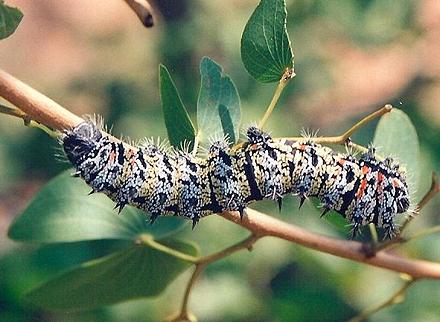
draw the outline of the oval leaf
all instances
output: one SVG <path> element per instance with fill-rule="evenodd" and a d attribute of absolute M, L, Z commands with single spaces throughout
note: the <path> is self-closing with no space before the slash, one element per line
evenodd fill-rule
<path fill-rule="evenodd" d="M 17 8 L 13 8 L 6 5 L 0 0 L 0 39 L 6 38 L 12 34 L 16 29 L 23 18 L 23 14 Z"/>
<path fill-rule="evenodd" d="M 207 143 L 210 138 L 219 139 L 227 135 L 231 144 L 235 143 L 239 137 L 239 130 L 241 115 L 240 99 L 236 87 L 228 75 L 223 72 L 222 67 L 208 57 L 204 57 L 200 63 L 201 83 L 201 87 L 197 104 L 197 120 L 199 129 L 198 136 L 201 143 Z"/>
<path fill-rule="evenodd" d="M 147 233 L 152 235 L 157 239 L 173 233 L 182 228 L 185 223 L 184 219 L 173 217 L 160 217 L 153 226 L 148 223 L 145 213 L 132 207 L 127 207 L 118 215 L 113 202 L 103 194 L 88 196 L 90 189 L 81 179 L 70 177 L 71 171 L 66 171 L 49 182 L 37 195 L 30 204 L 11 226 L 8 233 L 9 237 L 16 240 L 48 243 L 103 239 L 135 240 L 141 233 Z"/>
<path fill-rule="evenodd" d="M 261 82 L 266 83 L 279 81 L 287 68 L 293 68 L 293 55 L 286 27 L 286 20 L 287 14 L 285 0 L 261 0 L 245 27 L 241 41 L 241 56 L 245 67 L 250 75 Z"/>
<path fill-rule="evenodd" d="M 172 146 L 178 148 L 182 148 L 185 142 L 194 142 L 195 136 L 195 130 L 190 118 L 177 90 L 177 89 L 168 71 L 164 65 L 160 65 L 159 70 L 160 95 L 161 97 L 162 107 L 169 140 Z"/>
<path fill-rule="evenodd" d="M 382 116 L 377 126 L 374 137 L 373 144 L 378 149 L 378 154 L 384 157 L 388 157 L 389 156 L 395 159 L 406 171 L 409 185 L 412 192 L 416 190 L 420 174 L 419 159 L 419 145 L 416 130 L 408 116 L 401 110 L 394 109 L 392 111 Z"/>
<path fill-rule="evenodd" d="M 148 297 L 157 295 L 163 291 L 169 283 L 173 281 L 178 275 L 191 265 L 190 263 L 164 253 L 141 244 L 136 245 L 96 260 L 89 261 L 55 278 L 32 290 L 24 296 L 24 300 L 38 306 L 50 309 L 89 309 L 141 297 Z M 160 243 L 179 251 L 194 256 L 198 255 L 198 249 L 192 244 L 186 242 L 167 240 Z"/>

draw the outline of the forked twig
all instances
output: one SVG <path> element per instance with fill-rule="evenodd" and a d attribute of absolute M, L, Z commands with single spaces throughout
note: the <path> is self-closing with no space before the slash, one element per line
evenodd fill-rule
<path fill-rule="evenodd" d="M 244 249 L 248 249 L 250 250 L 253 245 L 260 237 L 252 233 L 248 238 L 229 247 L 216 253 L 202 257 L 198 259 L 195 265 L 195 269 L 187 285 L 182 302 L 181 308 L 177 315 L 168 318 L 167 321 L 177 322 L 186 321 L 194 321 L 194 316 L 189 312 L 188 307 L 190 295 L 193 288 L 198 278 L 206 267 L 207 266 L 212 263 L 220 260 L 234 253 Z"/>

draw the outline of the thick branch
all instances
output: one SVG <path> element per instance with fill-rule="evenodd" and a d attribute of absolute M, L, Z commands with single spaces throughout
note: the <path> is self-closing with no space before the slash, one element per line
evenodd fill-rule
<path fill-rule="evenodd" d="M 75 126 L 84 120 L 70 112 L 57 103 L 45 96 L 28 85 L 22 82 L 0 69 L 0 96 L 19 108 L 21 110 L 27 114 L 31 119 L 39 122 L 52 128 L 60 130 L 66 129 Z"/>
<path fill-rule="evenodd" d="M 250 209 L 247 209 L 247 215 L 241 221 L 239 214 L 235 212 L 226 212 L 222 214 L 223 217 L 246 228 L 258 237 L 273 236 L 300 244 L 306 247 L 356 261 L 408 274 L 415 278 L 431 278 L 440 279 L 440 264 L 426 261 L 409 259 L 383 251 L 372 257 L 367 255 L 366 249 L 368 246 L 358 242 L 334 239 L 309 232 L 303 229 Z M 56 103 L 35 90 L 4 72 L 0 70 L 0 95 L 16 106 L 37 121 L 59 130 L 75 126 L 83 120 L 66 110 Z"/>

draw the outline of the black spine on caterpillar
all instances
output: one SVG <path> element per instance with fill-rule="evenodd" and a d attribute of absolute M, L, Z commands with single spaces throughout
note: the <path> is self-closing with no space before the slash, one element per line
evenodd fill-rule
<path fill-rule="evenodd" d="M 151 144 L 145 147 L 134 148 L 112 140 L 91 121 L 86 121 L 63 135 L 62 143 L 68 159 L 76 167 L 78 176 L 82 177 L 95 191 L 104 193 L 114 200 L 120 212 L 127 203 L 150 213 L 152 223 L 160 215 L 178 215 L 192 220 L 194 225 L 204 216 L 225 211 L 239 211 L 241 216 L 246 206 L 252 202 L 264 199 L 277 200 L 280 206 L 283 195 L 294 194 L 300 196 L 302 205 L 305 198 L 312 196 L 319 198 L 325 211 L 336 210 L 353 224 L 353 237 L 361 226 L 371 223 L 383 228 L 387 237 L 393 236 L 397 230 L 394 220 L 396 214 L 405 212 L 410 204 L 405 176 L 389 159 L 377 161 L 372 148 L 358 160 L 352 157 L 336 153 L 330 149 L 306 140 L 299 142 L 274 142 L 268 134 L 255 127 L 250 127 L 247 132 L 248 143 L 233 153 L 223 141 L 213 142 L 206 159 L 200 159 L 185 153 L 170 154 Z"/>

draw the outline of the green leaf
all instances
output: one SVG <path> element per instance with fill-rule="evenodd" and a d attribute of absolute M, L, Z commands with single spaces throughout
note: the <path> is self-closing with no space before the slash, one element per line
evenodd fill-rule
<path fill-rule="evenodd" d="M 18 249 L 15 247 L 5 255 L 0 258 L 0 288 L 3 294 L 9 294 L 8 298 L 12 299 L 17 302 L 21 301 L 22 295 L 31 289 L 41 284 L 41 281 L 46 280 L 58 274 L 74 267 L 84 262 L 104 256 L 128 247 L 133 241 L 105 240 L 95 240 L 70 243 L 52 244 L 48 244 L 38 248 L 27 245 Z"/>
<path fill-rule="evenodd" d="M 160 294 L 167 286 L 171 282 L 191 264 L 182 260 L 141 244 L 132 246 L 126 249 L 101 258 L 84 263 L 77 267 L 48 281 L 25 295 L 24 300 L 38 306 L 51 309 L 89 309 L 141 297 L 150 297 Z M 181 252 L 194 256 L 198 256 L 198 249 L 192 244 L 187 242 L 174 240 L 164 240 L 160 243 Z"/>
<path fill-rule="evenodd" d="M 12 34 L 16 29 L 23 18 L 23 14 L 16 8 L 10 7 L 4 4 L 4 1 L 0 1 L 0 39 L 6 38 Z"/>
<path fill-rule="evenodd" d="M 349 220 L 341 216 L 341 214 L 340 214 L 335 211 L 330 211 L 324 218 L 324 219 L 336 228 L 346 236 L 349 236 L 349 234 L 351 227 Z"/>
<path fill-rule="evenodd" d="M 169 140 L 172 146 L 178 148 L 182 148 L 182 145 L 186 142 L 194 142 L 195 138 L 195 130 L 190 118 L 177 90 L 177 89 L 167 69 L 164 65 L 160 65 L 159 70 L 160 95 L 161 97 L 162 107 Z"/>
<path fill-rule="evenodd" d="M 148 223 L 145 213 L 132 207 L 127 207 L 118 215 L 113 202 L 103 194 L 88 195 L 90 188 L 80 179 L 69 176 L 72 171 L 66 171 L 49 182 L 37 195 L 30 204 L 11 226 L 8 233 L 9 237 L 16 240 L 49 243 L 68 242 L 85 240 L 108 239 L 134 240 L 143 232 L 159 238 L 172 234 L 183 227 L 185 223 L 184 219 L 173 217 L 160 217 L 153 226 Z"/>
<path fill-rule="evenodd" d="M 230 143 L 235 143 L 239 137 L 239 130 L 241 115 L 240 99 L 236 87 L 228 75 L 224 73 L 221 66 L 208 57 L 204 57 L 200 63 L 201 85 L 197 106 L 197 118 L 199 130 L 198 136 L 201 143 L 207 143 L 210 138 L 219 139 L 227 135 L 229 138 Z"/>
<path fill-rule="evenodd" d="M 287 68 L 293 68 L 293 55 L 286 27 L 286 18 L 287 14 L 285 0 L 261 0 L 260 4 L 256 8 L 245 27 L 241 41 L 241 56 L 245 67 L 250 75 L 261 82 L 266 83 L 279 81 Z"/>
<path fill-rule="evenodd" d="M 406 169 L 409 187 L 412 192 L 416 190 L 420 174 L 419 146 L 417 133 L 415 128 L 408 116 L 401 110 L 394 109 L 392 111 L 382 116 L 377 126 L 373 142 L 374 146 L 377 148 L 379 156 L 386 157 L 390 156 L 393 158 L 400 164 L 402 168 Z"/>

